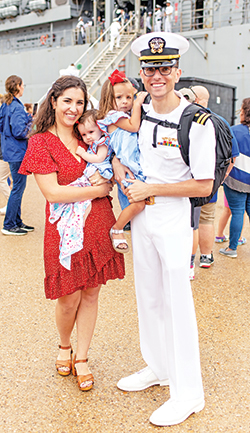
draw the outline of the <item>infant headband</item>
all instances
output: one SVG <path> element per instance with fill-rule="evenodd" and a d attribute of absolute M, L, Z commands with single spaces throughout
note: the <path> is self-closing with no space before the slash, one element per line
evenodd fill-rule
<path fill-rule="evenodd" d="M 116 69 L 108 78 L 110 81 L 112 86 L 113 86 L 117 83 L 122 83 L 126 77 L 125 73 L 120 71 Z"/>

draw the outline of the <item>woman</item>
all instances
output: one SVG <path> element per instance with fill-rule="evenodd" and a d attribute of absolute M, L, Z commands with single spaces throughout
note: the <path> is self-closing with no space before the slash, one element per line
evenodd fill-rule
<path fill-rule="evenodd" d="M 8 200 L 4 224 L 2 231 L 3 235 L 26 235 L 28 231 L 33 231 L 34 227 L 28 226 L 22 222 L 21 215 L 21 203 L 26 184 L 26 176 L 18 173 L 19 169 L 27 148 L 27 138 L 32 118 L 25 110 L 23 105 L 19 99 L 23 95 L 24 89 L 24 85 L 22 79 L 15 75 L 8 77 L 5 83 L 6 93 L 4 97 L 4 102 L 1 107 L 0 112 L 0 131 L 2 134 L 1 144 L 3 159 L 8 162 L 13 180 L 13 186 Z"/>
<path fill-rule="evenodd" d="M 240 114 L 240 120 L 241 124 L 232 127 L 232 129 L 239 145 L 240 156 L 236 158 L 234 166 L 229 175 L 224 182 L 224 190 L 232 215 L 230 226 L 230 234 L 229 247 L 220 249 L 220 253 L 228 257 L 235 258 L 237 257 L 237 248 L 243 225 L 245 210 L 250 218 L 250 171 L 248 161 L 250 157 L 250 98 L 245 98 L 242 103 Z"/>
<path fill-rule="evenodd" d="M 68 185 L 82 175 L 87 163 L 76 154 L 77 145 L 87 148 L 77 134 L 76 122 L 85 110 L 88 102 L 86 87 L 84 83 L 80 78 L 72 76 L 65 76 L 58 79 L 52 86 L 39 110 L 34 122 L 37 127 L 29 141 L 28 149 L 21 167 L 21 173 L 26 174 L 33 173 L 40 189 L 47 201 L 46 206 L 46 218 L 44 248 L 45 272 L 45 293 L 47 298 L 57 299 L 56 308 L 56 322 L 60 337 L 59 353 L 56 363 L 56 369 L 61 376 L 68 376 L 71 372 L 78 377 L 79 390 L 86 391 L 92 388 L 94 380 L 87 365 L 87 356 L 97 317 L 98 295 L 101 287 L 108 279 L 124 278 L 124 263 L 122 255 L 114 251 L 109 236 L 109 232 L 115 221 L 108 196 L 113 186 L 104 179 L 95 180 L 94 186 L 78 187 Z M 83 248 L 71 256 L 71 269 L 67 270 L 59 263 L 59 247 L 60 239 L 56 224 L 50 224 L 49 219 L 49 203 L 74 203 L 92 199 L 92 207 L 85 223 Z M 77 347 L 72 366 L 72 350 L 70 340 L 75 322 L 77 327 Z"/>

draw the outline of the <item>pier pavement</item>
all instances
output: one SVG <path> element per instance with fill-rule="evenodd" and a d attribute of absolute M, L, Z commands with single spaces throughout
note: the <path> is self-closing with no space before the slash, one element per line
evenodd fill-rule
<path fill-rule="evenodd" d="M 45 300 L 43 288 L 43 257 L 44 200 L 33 178 L 29 177 L 23 201 L 23 217 L 25 224 L 35 225 L 35 231 L 21 237 L 0 235 L 0 325 L 1 329 L 0 358 L 0 433 L 151 433 L 158 432 L 187 433 L 250 432 L 250 424 L 250 231 L 248 221 L 243 234 L 248 240 L 247 244 L 238 248 L 238 259 L 232 259 L 219 255 L 220 244 L 214 244 L 215 262 L 210 269 L 199 269 L 199 253 L 196 259 L 196 276 L 192 284 L 199 331 L 201 360 L 206 403 L 205 409 L 200 413 L 191 415 L 183 424 L 171 427 L 154 427 L 148 420 L 152 412 L 169 398 L 169 387 L 153 387 L 141 392 L 127 393 L 117 389 L 116 384 L 119 379 L 145 366 L 139 347 L 138 327 L 131 250 L 126 256 L 126 278 L 122 281 L 110 281 L 101 291 L 97 324 L 89 353 L 89 364 L 95 379 L 94 389 L 85 393 L 79 391 L 74 376 L 63 378 L 56 373 L 54 366 L 57 354 L 58 336 L 54 319 L 55 301 Z M 220 191 L 216 214 L 216 226 L 223 206 L 222 191 Z M 120 212 L 115 198 L 114 203 L 115 212 Z M 72 343 L 76 348 L 76 336 L 74 332 Z M 0 208 L 5 204 L 0 196 Z M 130 244 L 130 231 L 126 235 Z M 1 215 L 0 226 L 4 222 Z"/>

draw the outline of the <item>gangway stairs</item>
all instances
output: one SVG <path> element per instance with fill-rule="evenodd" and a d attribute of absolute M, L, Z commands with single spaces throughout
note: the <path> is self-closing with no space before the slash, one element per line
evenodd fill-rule
<path fill-rule="evenodd" d="M 111 51 L 110 47 L 111 43 L 108 41 L 109 37 L 110 27 L 100 36 L 95 41 L 74 63 L 78 70 L 82 67 L 82 63 L 85 68 L 79 75 L 86 84 L 88 92 L 90 95 L 94 96 L 114 69 L 118 69 L 121 62 L 123 60 L 130 50 L 131 45 L 133 41 L 139 34 L 134 28 L 138 28 L 138 14 L 133 14 L 126 24 L 121 28 L 120 33 L 121 33 L 120 48 L 115 48 Z M 105 39 L 104 48 L 96 56 L 96 48 L 98 48 L 98 44 L 103 41 Z M 45 93 L 36 104 L 38 108 L 45 98 L 47 93 Z"/>
<path fill-rule="evenodd" d="M 134 15 L 126 24 L 121 30 L 120 48 L 114 47 L 111 52 L 110 46 L 110 42 L 107 43 L 104 48 L 94 60 L 81 72 L 80 76 L 86 84 L 88 91 L 89 95 L 95 96 L 96 93 L 114 69 L 118 69 L 121 62 L 123 60 L 130 50 L 131 45 L 133 41 L 139 34 L 133 30 L 132 22 L 134 19 Z M 86 65 L 86 61 L 88 54 L 90 57 L 90 51 L 95 49 L 94 48 L 99 39 L 103 38 L 105 34 L 98 38 L 95 42 L 75 63 L 76 67 L 80 62 Z M 109 29 L 107 29 L 105 33 L 108 33 Z"/>

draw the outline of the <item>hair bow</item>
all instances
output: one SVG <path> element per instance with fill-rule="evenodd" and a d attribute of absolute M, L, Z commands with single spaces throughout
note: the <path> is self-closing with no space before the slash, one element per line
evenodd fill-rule
<path fill-rule="evenodd" d="M 107 78 L 109 79 L 113 87 L 116 83 L 120 83 L 125 81 L 123 80 L 127 77 L 126 76 L 124 72 L 120 72 L 120 71 L 116 69 L 111 75 L 111 76 Z"/>

